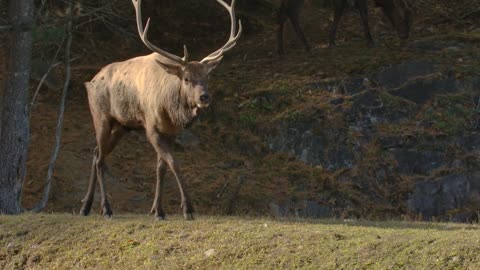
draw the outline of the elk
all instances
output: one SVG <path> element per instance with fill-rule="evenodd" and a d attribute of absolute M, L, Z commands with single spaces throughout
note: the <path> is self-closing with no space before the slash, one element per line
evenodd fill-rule
<path fill-rule="evenodd" d="M 277 50 L 280 55 L 284 54 L 283 37 L 285 20 L 289 19 L 298 37 L 303 44 L 306 51 L 310 51 L 310 46 L 300 25 L 299 14 L 305 0 L 281 0 L 277 9 Z M 408 0 L 374 0 L 376 6 L 381 8 L 396 30 L 400 39 L 408 39 L 412 21 L 412 10 Z M 368 9 L 367 0 L 329 0 L 333 1 L 334 13 L 334 20 L 331 26 L 329 37 L 329 46 L 333 48 L 336 44 L 336 35 L 338 26 L 343 15 L 348 7 L 355 7 L 359 11 L 364 29 L 365 36 L 369 47 L 374 47 L 374 42 L 370 30 L 368 22 Z"/>
<path fill-rule="evenodd" d="M 151 211 L 157 219 L 165 219 L 165 214 L 162 208 L 162 199 L 164 187 L 164 179 L 167 167 L 171 170 L 180 190 L 182 211 L 186 220 L 193 219 L 194 208 L 190 200 L 185 182 L 181 176 L 178 163 L 173 156 L 170 145 L 175 136 L 195 118 L 201 109 L 208 107 L 211 101 L 208 91 L 208 75 L 220 62 L 225 54 L 235 46 L 242 32 L 242 27 L 240 19 L 238 30 L 235 12 L 235 0 L 229 5 L 222 0 L 216 0 L 229 12 L 231 23 L 231 32 L 228 40 L 223 46 L 200 61 L 189 61 L 186 45 L 184 48 L 184 56 L 180 57 L 158 48 L 149 41 L 147 36 L 150 20 L 148 19 L 144 29 L 142 21 L 141 0 L 132 0 L 136 13 L 136 22 L 141 41 L 154 53 L 107 65 L 89 82 L 85 83 L 96 136 L 97 145 L 94 152 L 87 192 L 82 201 L 81 215 L 88 215 L 93 201 L 96 181 L 100 187 L 102 215 L 108 218 L 113 214 L 106 193 L 104 178 L 107 167 L 105 159 L 126 131 L 136 129 L 144 129 L 147 137 L 157 154 L 155 197 Z"/>

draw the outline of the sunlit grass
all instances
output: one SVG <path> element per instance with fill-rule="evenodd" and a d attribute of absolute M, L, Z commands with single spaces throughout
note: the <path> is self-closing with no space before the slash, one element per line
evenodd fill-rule
<path fill-rule="evenodd" d="M 99 216 L 83 217 L 61 214 L 0 216 L 0 268 L 5 269 L 150 269 L 277 269 L 281 268 L 324 269 L 351 269 L 358 268 L 381 269 L 478 269 L 480 265 L 480 235 L 478 226 L 449 224 L 394 222 L 379 222 L 328 220 L 315 221 L 309 220 L 274 220 L 267 218 L 254 218 L 201 216 L 192 222 L 185 221 L 178 216 L 170 217 L 167 221 L 157 222 L 148 216 L 114 216 L 112 220 L 105 220 Z"/>

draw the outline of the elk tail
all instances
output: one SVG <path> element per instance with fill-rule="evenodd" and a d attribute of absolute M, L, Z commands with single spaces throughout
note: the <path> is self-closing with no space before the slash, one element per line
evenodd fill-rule
<path fill-rule="evenodd" d="M 85 82 L 84 85 L 86 89 L 87 92 L 90 92 L 90 88 L 91 90 L 93 86 L 92 82 Z"/>

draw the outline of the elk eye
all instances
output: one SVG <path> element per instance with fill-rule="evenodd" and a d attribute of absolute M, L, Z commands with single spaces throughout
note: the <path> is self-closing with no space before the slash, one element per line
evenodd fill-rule
<path fill-rule="evenodd" d="M 187 78 L 184 78 L 184 81 L 187 83 L 191 81 Z"/>

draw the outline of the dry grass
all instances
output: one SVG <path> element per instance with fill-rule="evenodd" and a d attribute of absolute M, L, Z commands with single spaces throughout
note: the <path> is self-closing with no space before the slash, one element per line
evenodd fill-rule
<path fill-rule="evenodd" d="M 295 268 L 308 269 L 478 269 L 480 265 L 480 235 L 478 225 L 464 225 L 423 223 L 342 221 L 335 220 L 313 221 L 278 220 L 231 217 L 199 217 L 195 222 L 185 222 L 177 216 L 163 222 L 155 222 L 151 217 L 130 215 L 126 216 L 116 216 L 111 221 L 95 216 L 85 218 L 63 214 L 47 215 L 0 216 L 0 268 L 5 269 L 291 269 Z"/>

